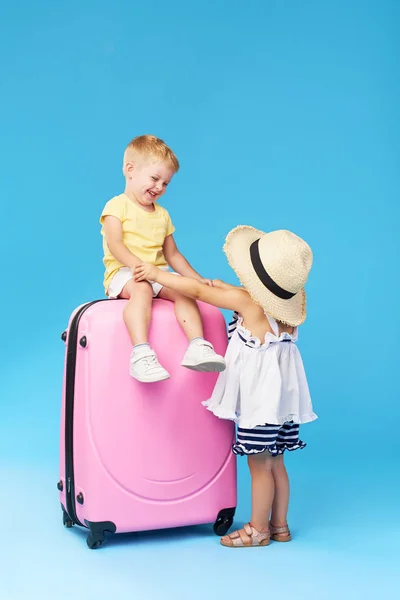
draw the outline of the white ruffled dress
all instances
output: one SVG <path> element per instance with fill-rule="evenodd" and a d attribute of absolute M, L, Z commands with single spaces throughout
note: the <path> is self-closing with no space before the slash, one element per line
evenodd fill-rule
<path fill-rule="evenodd" d="M 243 326 L 243 318 L 235 312 L 233 321 L 229 326 L 230 340 L 225 358 L 227 366 L 225 371 L 220 374 L 211 398 L 203 403 L 216 417 L 235 421 L 238 426 L 238 439 L 232 450 L 237 454 L 251 454 L 268 451 L 273 455 L 282 454 L 286 449 L 291 450 L 305 447 L 304 443 L 299 440 L 299 424 L 314 421 L 318 417 L 313 411 L 309 389 L 301 356 L 296 344 L 298 337 L 298 328 L 292 334 L 284 333 L 279 334 L 278 324 L 273 318 L 267 315 L 273 333 L 267 332 L 263 343 Z"/>

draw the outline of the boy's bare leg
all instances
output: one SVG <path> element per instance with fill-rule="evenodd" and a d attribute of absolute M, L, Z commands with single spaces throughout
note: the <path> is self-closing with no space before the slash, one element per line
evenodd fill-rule
<path fill-rule="evenodd" d="M 123 313 L 124 321 L 130 335 L 131 339 L 133 345 L 148 343 L 148 334 L 151 317 L 152 307 L 152 301 L 153 295 L 151 285 L 147 282 L 135 282 L 131 279 L 124 287 L 119 297 L 128 300 Z"/>
<path fill-rule="evenodd" d="M 174 302 L 175 306 L 175 314 L 178 322 L 182 328 L 189 342 L 195 338 L 203 338 L 203 327 L 200 312 L 197 304 L 193 299 L 186 297 L 179 293 L 168 288 L 163 287 L 160 291 L 158 297 L 164 299 Z"/>
<path fill-rule="evenodd" d="M 120 294 L 120 298 L 129 300 L 124 308 L 124 321 L 132 340 L 133 348 L 130 360 L 130 375 L 141 382 L 147 383 L 161 381 L 169 378 L 169 374 L 158 361 L 155 353 L 150 347 L 148 343 L 148 334 L 152 310 L 153 291 L 151 285 L 147 282 L 135 282 L 131 279 L 125 286 Z"/>
<path fill-rule="evenodd" d="M 163 287 L 159 293 L 159 297 L 174 302 L 176 318 L 183 330 L 190 344 L 181 364 L 186 367 L 194 370 L 208 372 L 219 372 L 224 370 L 226 366 L 225 361 L 223 357 L 215 353 L 213 346 L 208 341 L 204 340 L 202 322 L 200 312 L 196 301 L 168 288 Z"/>

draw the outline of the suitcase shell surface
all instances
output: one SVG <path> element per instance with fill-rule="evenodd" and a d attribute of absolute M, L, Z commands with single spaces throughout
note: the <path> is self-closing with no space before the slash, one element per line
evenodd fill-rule
<path fill-rule="evenodd" d="M 78 307 L 71 317 L 67 331 L 63 335 L 66 346 L 61 422 L 60 463 L 60 480 L 58 484 L 64 524 L 68 527 L 75 523 L 87 527 L 90 531 L 87 542 L 90 548 L 98 548 L 104 542 L 104 532 L 132 532 L 214 522 L 214 533 L 224 534 L 232 524 L 236 503 L 236 460 L 231 450 L 234 434 L 234 423 L 215 418 L 200 402 L 210 398 L 218 373 L 199 373 L 180 366 L 188 342 L 176 320 L 173 303 L 157 298 L 153 303 L 153 312 L 149 335 L 149 343 L 156 351 L 159 361 L 170 372 L 170 379 L 156 383 L 139 383 L 129 375 L 129 360 L 132 347 L 123 319 L 124 300 L 100 300 Z M 214 346 L 217 353 L 225 355 L 227 341 L 225 320 L 217 308 L 199 302 L 205 336 Z"/>

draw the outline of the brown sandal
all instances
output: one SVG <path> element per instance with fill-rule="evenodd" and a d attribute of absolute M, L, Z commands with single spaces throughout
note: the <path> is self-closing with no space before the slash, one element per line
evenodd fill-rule
<path fill-rule="evenodd" d="M 289 528 L 287 525 L 283 527 L 273 527 L 270 522 L 270 529 L 271 539 L 278 542 L 287 542 L 291 541 L 291 536 Z"/>
<path fill-rule="evenodd" d="M 221 545 L 232 548 L 266 546 L 270 544 L 270 532 L 260 532 L 248 523 L 244 525 L 243 530 L 238 530 L 228 535 L 221 538 L 220 541 Z M 242 535 L 239 533 L 242 532 Z"/>

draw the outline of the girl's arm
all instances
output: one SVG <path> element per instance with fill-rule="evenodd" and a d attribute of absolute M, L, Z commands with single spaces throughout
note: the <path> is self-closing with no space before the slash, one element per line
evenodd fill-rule
<path fill-rule="evenodd" d="M 238 286 L 236 286 L 229 284 L 217 279 L 213 279 L 215 280 L 212 280 L 212 285 L 221 289 L 238 289 Z"/>
<path fill-rule="evenodd" d="M 135 281 L 145 281 L 143 280 L 155 281 L 164 286 L 179 292 L 185 295 L 210 304 L 222 309 L 235 310 L 242 312 L 253 302 L 247 292 L 243 289 L 232 286 L 224 287 L 211 287 L 194 279 L 175 275 L 169 272 L 163 271 L 148 263 L 144 263 L 135 268 L 134 273 L 134 277 Z"/>
<path fill-rule="evenodd" d="M 165 238 L 163 246 L 163 252 L 166 260 L 173 270 L 183 276 L 193 278 L 204 283 L 211 283 L 210 280 L 203 279 L 200 274 L 195 271 L 184 256 L 178 249 L 172 234 Z"/>

